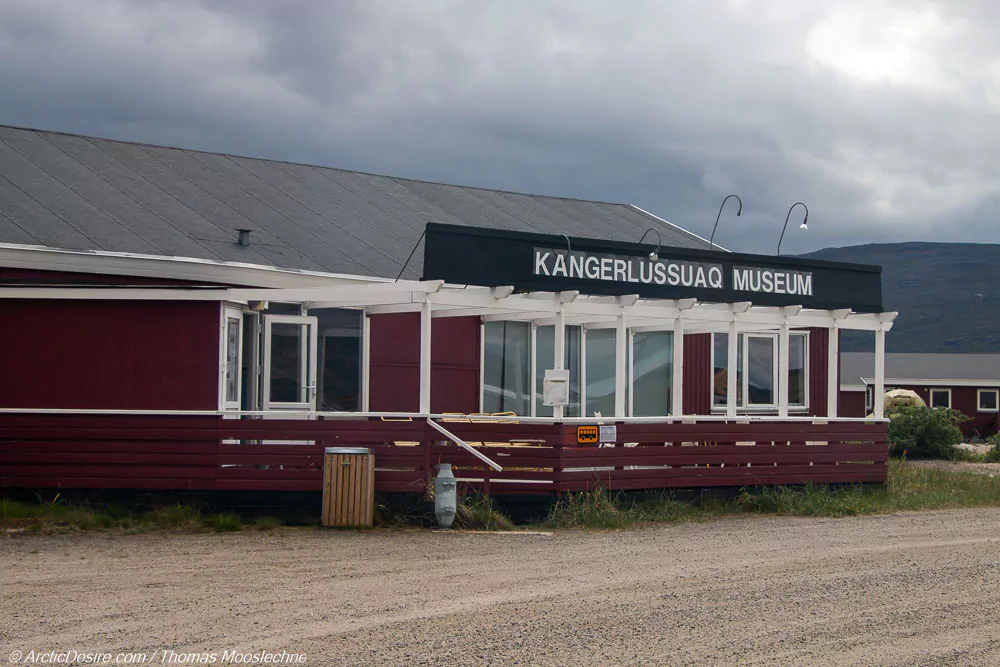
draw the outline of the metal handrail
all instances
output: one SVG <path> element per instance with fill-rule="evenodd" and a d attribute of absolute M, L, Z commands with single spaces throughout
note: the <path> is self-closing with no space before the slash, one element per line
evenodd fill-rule
<path fill-rule="evenodd" d="M 436 422 L 432 418 L 428 418 L 426 423 L 453 442 L 467 451 L 485 463 L 498 472 L 502 472 L 503 468 L 498 464 L 493 461 Z"/>

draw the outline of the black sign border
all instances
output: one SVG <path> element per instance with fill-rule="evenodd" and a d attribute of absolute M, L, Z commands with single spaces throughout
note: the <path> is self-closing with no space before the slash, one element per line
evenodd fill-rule
<path fill-rule="evenodd" d="M 815 291 L 817 275 L 837 284 L 823 287 L 827 296 L 803 296 L 758 292 L 737 292 L 733 290 L 615 282 L 550 276 L 537 276 L 532 273 L 533 250 L 535 246 L 558 249 L 567 248 L 566 236 L 431 222 L 427 222 L 425 233 L 423 280 L 443 279 L 448 283 L 487 286 L 513 285 L 518 291 L 551 291 L 578 290 L 582 293 L 600 295 L 638 294 L 647 298 L 696 298 L 700 301 L 720 303 L 747 301 L 760 305 L 794 305 L 829 310 L 849 308 L 857 312 L 882 312 L 881 266 L 782 256 L 773 256 L 694 249 L 665 245 L 659 250 L 662 258 L 722 264 L 730 282 L 732 266 L 812 271 Z M 628 256 L 646 257 L 657 244 L 575 237 L 568 237 L 572 250 L 621 254 Z M 519 270 L 518 261 L 526 262 L 527 270 Z"/>

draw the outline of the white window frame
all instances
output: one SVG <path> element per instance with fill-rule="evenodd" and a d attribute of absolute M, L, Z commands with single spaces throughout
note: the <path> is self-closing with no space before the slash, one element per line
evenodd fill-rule
<path fill-rule="evenodd" d="M 766 333 L 744 332 L 739 342 L 742 347 L 742 366 L 741 371 L 743 404 L 742 409 L 749 411 L 769 411 L 777 409 L 778 405 L 779 381 L 779 344 L 778 335 L 774 333 Z M 772 349 L 772 394 L 773 402 L 749 404 L 749 343 L 751 339 L 766 339 L 771 341 Z"/>
<path fill-rule="evenodd" d="M 1000 409 L 1000 389 L 994 389 L 977 389 L 977 411 L 981 413 L 997 413 Z M 995 398 L 994 403 L 995 407 L 991 409 L 983 409 L 981 401 L 981 396 L 985 393 L 989 393 L 993 394 Z"/>
<path fill-rule="evenodd" d="M 218 404 L 220 410 L 242 410 L 242 385 L 240 375 L 242 371 L 244 335 L 246 335 L 243 324 L 245 309 L 224 304 L 220 310 L 219 372 L 219 381 Z M 237 395 L 235 401 L 228 401 L 226 396 L 228 365 L 228 352 L 227 348 L 228 336 L 228 322 L 231 317 L 238 321 L 238 340 L 236 366 L 237 382 L 236 387 Z"/>
<path fill-rule="evenodd" d="M 929 396 L 928 405 L 933 408 L 939 406 L 934 406 L 934 392 L 942 392 L 947 394 L 948 398 L 948 403 L 946 407 L 951 410 L 952 402 L 952 392 L 950 388 L 929 388 Z"/>
<path fill-rule="evenodd" d="M 798 336 L 804 338 L 804 347 L 803 351 L 804 355 L 804 381 L 803 404 L 798 404 L 789 403 L 789 407 L 790 411 L 808 411 L 810 403 L 810 356 L 811 336 L 809 331 L 789 331 L 790 338 Z"/>
<path fill-rule="evenodd" d="M 778 409 L 779 378 L 780 335 L 775 332 L 764 332 L 742 331 L 738 333 L 739 354 L 742 358 L 742 368 L 740 368 L 742 401 L 737 403 L 737 409 L 744 413 L 761 411 L 766 412 L 774 411 Z M 748 404 L 749 397 L 748 388 L 749 384 L 748 367 L 748 342 L 749 337 L 764 337 L 774 339 L 773 386 L 774 404 Z M 810 358 L 811 332 L 804 330 L 794 330 L 789 332 L 790 337 L 800 336 L 804 338 L 804 402 L 800 404 L 789 404 L 789 411 L 794 412 L 808 412 L 810 408 Z M 709 398 L 712 413 L 725 413 L 726 405 L 715 405 L 714 400 L 714 375 L 715 361 L 714 356 L 716 335 L 723 332 L 712 332 L 710 342 L 709 380 L 708 385 L 710 394 Z"/>
<path fill-rule="evenodd" d="M 634 386 L 635 373 L 634 372 L 634 338 L 636 331 L 630 328 L 628 331 L 628 339 L 626 373 L 627 382 L 626 386 L 627 402 L 627 415 L 634 418 L 634 399 L 635 395 Z M 639 333 L 665 333 L 670 335 L 671 343 L 671 347 L 670 366 L 671 372 L 668 379 L 670 387 L 671 394 L 666 414 L 656 416 L 672 416 L 672 392 L 674 391 L 673 382 L 673 347 L 676 343 L 673 329 L 658 329 L 656 330 L 643 330 Z"/>
<path fill-rule="evenodd" d="M 264 411 L 298 410 L 315 411 L 317 395 L 318 337 L 318 320 L 315 316 L 295 315 L 265 315 L 262 322 L 264 333 L 261 357 L 263 367 L 262 390 L 262 402 Z M 270 400 L 271 363 L 270 362 L 272 325 L 277 323 L 308 325 L 308 338 L 302 342 L 305 348 L 303 352 L 303 378 L 307 384 L 305 385 L 307 401 L 299 402 L 277 402 Z"/>

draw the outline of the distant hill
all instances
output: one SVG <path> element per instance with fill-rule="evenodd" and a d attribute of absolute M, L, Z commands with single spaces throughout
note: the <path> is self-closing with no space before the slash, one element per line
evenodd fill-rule
<path fill-rule="evenodd" d="M 986 244 L 905 242 L 890 244 L 874 244 L 825 249 L 805 255 L 810 258 L 881 265 L 883 269 L 883 293 L 886 310 L 899 310 L 899 316 L 887 339 L 887 351 L 910 352 L 1000 353 L 1000 245 Z M 872 337 L 854 335 L 844 340 L 844 351 L 872 351 Z"/>

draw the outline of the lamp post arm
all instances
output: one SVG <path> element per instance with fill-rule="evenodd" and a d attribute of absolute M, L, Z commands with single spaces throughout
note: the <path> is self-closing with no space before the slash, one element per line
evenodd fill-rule
<path fill-rule="evenodd" d="M 805 210 L 804 224 L 808 219 L 808 208 L 803 202 L 796 202 L 789 208 L 779 239 L 776 256 L 780 256 L 780 249 L 783 238 L 792 210 L 797 206 L 802 206 Z"/>
<path fill-rule="evenodd" d="M 710 250 L 714 249 L 714 236 L 724 207 L 727 201 L 731 198 L 735 198 L 739 203 L 739 209 L 738 207 L 737 217 L 741 216 L 742 208 L 742 200 L 737 194 L 730 194 L 724 198 L 720 206 L 710 239 Z"/>

